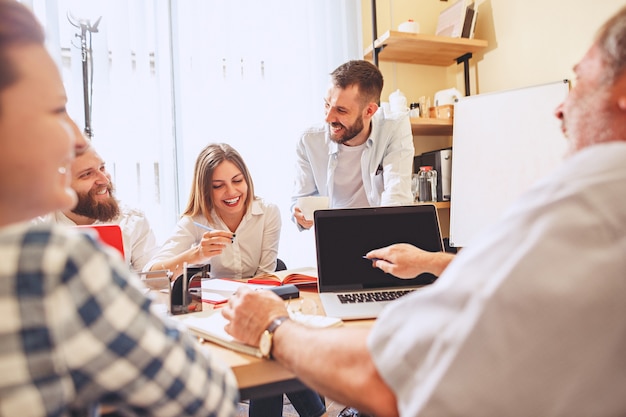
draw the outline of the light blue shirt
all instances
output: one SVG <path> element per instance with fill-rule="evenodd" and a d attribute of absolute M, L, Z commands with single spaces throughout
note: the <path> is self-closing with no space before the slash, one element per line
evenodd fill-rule
<path fill-rule="evenodd" d="M 413 168 L 414 148 L 408 112 L 393 118 L 386 118 L 380 108 L 371 120 L 372 131 L 365 144 L 365 148 L 361 157 L 361 176 L 366 196 L 370 206 L 406 205 L 412 203 L 411 180 Z M 297 158 L 296 175 L 292 200 L 294 206 L 298 197 L 321 195 L 330 197 L 330 201 L 345 201 L 349 198 L 333 195 L 334 174 L 337 167 L 337 157 L 340 145 L 330 139 L 328 125 L 307 129 L 297 144 Z"/>

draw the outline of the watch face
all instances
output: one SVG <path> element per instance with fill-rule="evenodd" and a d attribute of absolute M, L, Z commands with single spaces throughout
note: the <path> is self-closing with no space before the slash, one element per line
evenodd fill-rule
<path fill-rule="evenodd" d="M 267 330 L 265 330 L 262 335 L 260 341 L 259 345 L 259 349 L 262 355 L 267 358 L 270 356 L 271 349 L 272 343 L 272 334 Z"/>

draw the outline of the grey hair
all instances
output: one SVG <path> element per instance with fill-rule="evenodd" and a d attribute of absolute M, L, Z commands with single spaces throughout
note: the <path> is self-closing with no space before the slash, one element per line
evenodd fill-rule
<path fill-rule="evenodd" d="M 626 7 L 623 7 L 601 27 L 596 38 L 596 42 L 606 63 L 608 64 L 607 73 L 609 81 L 613 82 L 623 74 L 626 69 Z"/>

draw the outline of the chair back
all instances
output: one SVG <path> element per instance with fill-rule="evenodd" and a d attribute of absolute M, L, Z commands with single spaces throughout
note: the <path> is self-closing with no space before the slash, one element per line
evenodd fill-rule
<path fill-rule="evenodd" d="M 286 264 L 279 258 L 277 258 L 277 264 L 275 270 L 276 271 L 282 271 L 287 269 Z"/>

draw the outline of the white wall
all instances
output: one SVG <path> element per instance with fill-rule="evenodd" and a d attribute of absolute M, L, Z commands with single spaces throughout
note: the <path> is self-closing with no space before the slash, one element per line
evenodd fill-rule
<path fill-rule="evenodd" d="M 579 61 L 590 45 L 597 30 L 611 15 L 625 4 L 621 0 L 599 0 L 592 2 L 580 0 L 528 0 L 521 2 L 509 0 L 487 0 L 479 6 L 479 18 L 477 22 L 476 37 L 487 39 L 490 45 L 483 57 L 477 56 L 478 89 L 481 93 L 546 83 L 563 78 L 572 78 L 572 66 Z"/>
<path fill-rule="evenodd" d="M 489 41 L 489 46 L 484 53 L 475 54 L 471 62 L 471 75 L 472 93 L 484 93 L 535 85 L 572 77 L 571 67 L 584 55 L 600 25 L 625 4 L 622 0 L 596 0 L 592 2 L 584 0 L 476 0 L 478 10 L 475 37 Z M 385 76 L 387 95 L 397 87 L 407 92 L 407 96 L 432 95 L 435 91 L 454 86 L 464 92 L 461 68 L 454 65 L 448 68 L 447 77 L 442 76 L 441 68 L 402 64 L 381 63 L 380 67 Z M 453 1 L 427 0 L 379 0 L 377 4 L 378 36 L 390 29 L 397 29 L 398 24 L 411 17 L 420 24 L 420 33 L 434 34 L 439 13 L 451 5 Z M 363 44 L 372 43 L 370 0 L 362 0 L 363 16 Z"/>

